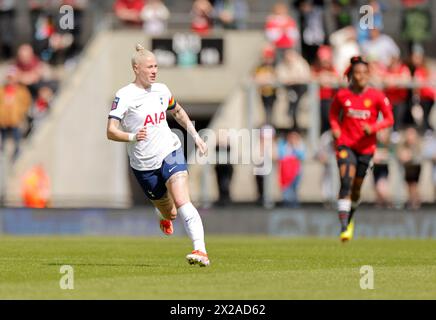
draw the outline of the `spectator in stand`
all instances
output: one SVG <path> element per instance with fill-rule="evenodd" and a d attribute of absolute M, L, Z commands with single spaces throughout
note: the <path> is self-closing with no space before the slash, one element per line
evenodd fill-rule
<path fill-rule="evenodd" d="M 24 121 L 31 104 L 31 96 L 27 88 L 18 82 L 18 71 L 15 67 L 11 67 L 8 71 L 6 77 L 6 84 L 0 87 L 0 132 L 1 136 L 0 151 L 4 153 L 7 135 L 12 134 L 15 145 L 15 150 L 12 157 L 12 161 L 15 161 L 18 157 L 20 151 L 21 129 L 20 127 Z"/>
<path fill-rule="evenodd" d="M 145 4 L 145 0 L 116 0 L 113 7 L 115 14 L 119 20 L 128 25 L 133 26 L 141 26 L 142 24 L 141 13 L 143 8 Z"/>
<path fill-rule="evenodd" d="M 28 44 L 22 44 L 18 49 L 17 56 L 15 64 L 18 70 L 18 81 L 22 84 L 26 85 L 30 91 L 32 95 L 32 97 L 36 98 L 39 89 L 43 86 L 49 86 L 55 91 L 58 84 L 56 80 L 53 80 L 52 74 L 52 70 L 49 65 L 42 62 L 35 54 L 32 47 Z"/>
<path fill-rule="evenodd" d="M 320 133 L 321 135 L 330 129 L 329 117 L 330 107 L 333 97 L 336 91 L 336 86 L 338 86 L 340 78 L 333 65 L 333 56 L 332 49 L 328 46 L 322 46 L 318 49 L 316 62 L 312 68 L 312 78 L 319 82 L 320 88 L 319 92 L 321 124 Z"/>
<path fill-rule="evenodd" d="M 69 56 L 71 48 L 75 40 L 73 35 L 68 32 L 56 32 L 50 36 L 49 43 L 49 47 L 46 54 L 42 55 L 42 59 L 47 62 L 53 65 L 62 65 L 65 63 Z"/>
<path fill-rule="evenodd" d="M 230 191 L 230 187 L 233 175 L 233 165 L 230 158 L 231 152 L 231 148 L 229 138 L 226 131 L 222 130 L 219 130 L 219 135 L 216 147 L 215 149 L 217 162 L 216 160 L 215 170 L 219 193 L 219 197 L 216 204 L 219 206 L 223 206 L 228 205 L 231 201 Z"/>
<path fill-rule="evenodd" d="M 373 60 L 367 60 L 369 69 L 370 79 L 370 83 L 375 87 L 379 88 L 383 88 L 384 84 L 383 82 L 386 71 L 386 67 L 377 61 Z"/>
<path fill-rule="evenodd" d="M 413 127 L 408 127 L 404 133 L 404 139 L 398 148 L 398 158 L 404 169 L 404 178 L 407 184 L 408 196 L 408 200 L 407 207 L 414 210 L 420 209 L 421 204 L 420 196 L 418 187 L 421 170 L 421 164 L 423 160 L 423 156 L 421 142 L 417 130 Z"/>
<path fill-rule="evenodd" d="M 248 5 L 246 0 L 216 0 L 214 3 L 214 8 L 217 25 L 225 29 L 236 29 L 238 30 L 246 28 L 246 22 L 249 12 Z"/>
<path fill-rule="evenodd" d="M 399 56 L 392 56 L 391 61 L 385 70 L 381 70 L 382 74 L 382 83 L 384 87 L 384 91 L 386 96 L 390 101 L 392 105 L 394 118 L 393 132 L 392 135 L 393 142 L 398 142 L 399 138 L 399 130 L 403 129 L 405 122 L 405 117 L 408 110 L 408 101 L 409 91 L 406 86 L 410 84 L 411 80 L 411 76 L 409 68 L 401 60 Z"/>
<path fill-rule="evenodd" d="M 337 30 L 350 26 L 354 24 L 354 18 L 352 13 L 358 12 L 357 8 L 357 0 L 332 0 L 332 8 L 335 24 L 335 30 Z"/>
<path fill-rule="evenodd" d="M 213 7 L 208 0 L 195 0 L 192 7 L 191 14 L 192 18 L 191 25 L 191 30 L 196 33 L 203 36 L 209 34 L 211 28 L 212 22 L 213 11 Z"/>
<path fill-rule="evenodd" d="M 433 131 L 433 127 L 430 123 L 430 116 L 432 108 L 435 102 L 436 93 L 436 89 L 428 83 L 436 81 L 436 76 L 431 71 L 426 64 L 425 59 L 423 48 L 419 46 L 414 49 L 412 54 L 410 58 L 410 69 L 414 80 L 418 86 L 414 92 L 414 96 L 418 99 L 421 106 L 423 110 L 422 128 L 425 133 L 430 133 L 428 132 Z"/>
<path fill-rule="evenodd" d="M 8 59 L 12 57 L 15 38 L 15 34 L 16 26 L 15 28 L 16 6 L 16 0 L 2 0 L 0 3 L 0 59 L 4 58 Z"/>
<path fill-rule="evenodd" d="M 370 30 L 370 40 L 366 41 L 361 44 L 361 48 L 363 55 L 368 59 L 366 60 L 376 61 L 380 63 L 385 67 L 389 66 L 392 56 L 399 57 L 400 55 L 400 50 L 392 38 L 386 34 L 382 33 L 380 29 L 376 28 Z"/>
<path fill-rule="evenodd" d="M 312 65 L 315 61 L 317 54 L 318 48 L 326 43 L 327 38 L 326 31 L 326 23 L 324 13 L 324 0 L 294 0 L 293 3 L 299 14 L 299 24 L 301 31 L 301 44 L 302 56 Z"/>
<path fill-rule="evenodd" d="M 389 161 L 394 151 L 390 142 L 390 133 L 389 129 L 385 129 L 377 132 L 377 147 L 373 159 L 373 177 L 375 186 L 376 200 L 376 206 L 381 208 L 386 207 L 391 207 L 391 202 L 389 192 L 388 180 L 389 172 Z"/>
<path fill-rule="evenodd" d="M 299 133 L 295 131 L 291 131 L 286 135 L 286 139 L 279 139 L 277 149 L 279 162 L 280 182 L 283 198 L 285 206 L 298 207 L 299 205 L 298 191 L 302 175 L 302 162 L 305 158 L 305 145 Z"/>
<path fill-rule="evenodd" d="M 55 64 L 64 64 L 66 60 L 73 57 L 80 52 L 82 46 L 80 37 L 82 33 L 83 18 L 84 12 L 88 5 L 88 0 L 31 0 L 28 2 L 30 13 L 32 32 L 32 46 L 37 54 L 43 61 Z M 63 14 L 58 9 L 64 5 L 70 5 L 74 10 L 74 25 L 72 30 L 68 30 L 62 29 L 59 22 Z"/>
<path fill-rule="evenodd" d="M 67 33 L 71 35 L 72 43 L 68 46 L 63 46 L 67 50 L 66 55 L 67 59 L 73 58 L 81 52 L 83 48 L 83 40 L 82 38 L 83 34 L 84 18 L 87 11 L 89 7 L 89 0 L 61 0 L 61 5 L 67 5 L 71 6 L 74 10 L 74 26 L 73 30 L 68 30 L 64 31 L 62 30 L 58 30 L 58 33 L 62 34 Z"/>
<path fill-rule="evenodd" d="M 434 201 L 436 201 L 436 132 L 433 131 L 432 134 L 427 135 L 424 139 L 424 155 L 423 153 L 424 159 L 431 161 L 432 165 L 432 177 L 434 192 Z"/>
<path fill-rule="evenodd" d="M 278 81 L 285 86 L 287 92 L 287 96 L 289 104 L 289 114 L 293 121 L 292 130 L 299 130 L 298 117 L 298 107 L 302 97 L 307 90 L 307 85 L 311 80 L 311 70 L 309 65 L 305 59 L 296 51 L 292 49 L 288 49 L 285 53 L 283 61 L 277 65 L 276 69 Z"/>
<path fill-rule="evenodd" d="M 264 188 L 265 178 L 269 173 L 264 171 L 265 166 L 265 162 L 269 158 L 272 164 L 274 154 L 275 146 L 275 129 L 271 125 L 265 124 L 260 129 L 259 144 L 252 149 L 252 157 L 254 166 L 258 171 L 254 174 L 255 176 L 257 191 L 257 203 L 260 204 L 264 203 Z"/>
<path fill-rule="evenodd" d="M 16 66 L 18 70 L 18 78 L 19 82 L 27 86 L 31 93 L 33 97 L 36 97 L 39 86 L 43 79 L 43 64 L 41 60 L 35 54 L 32 47 L 28 44 L 22 44 L 18 49 L 16 61 Z"/>
<path fill-rule="evenodd" d="M 82 37 L 84 21 L 84 16 L 89 4 L 89 0 L 28 0 L 30 14 L 32 38 L 32 46 L 39 57 L 44 61 L 56 64 L 62 64 L 68 59 L 74 58 L 83 48 L 83 44 Z M 62 5 L 67 5 L 72 7 L 74 11 L 74 25 L 72 30 L 66 30 L 61 28 L 59 22 L 63 14 L 59 9 Z"/>
<path fill-rule="evenodd" d="M 421 45 L 427 40 L 431 39 L 432 19 L 431 13 L 430 0 L 401 0 L 403 8 L 401 31 L 402 38 L 408 43 L 409 52 L 411 53 L 414 45 Z"/>
<path fill-rule="evenodd" d="M 27 130 L 24 136 L 26 137 L 30 135 L 30 133 L 39 127 L 41 122 L 46 116 L 50 110 L 51 101 L 52 101 L 54 94 L 53 90 L 48 86 L 43 86 L 38 90 L 38 94 L 30 110 L 28 118 L 28 122 L 29 122 Z"/>
<path fill-rule="evenodd" d="M 315 155 L 316 160 L 318 160 L 323 167 L 323 172 L 322 176 L 321 189 L 323 201 L 326 208 L 332 208 L 336 201 L 337 193 L 334 187 L 334 180 L 336 176 L 334 169 L 336 166 L 335 152 L 334 141 L 331 132 L 327 131 L 321 135 L 320 139 L 319 148 Z"/>
<path fill-rule="evenodd" d="M 261 64 L 257 66 L 255 71 L 254 78 L 255 81 L 258 86 L 260 94 L 264 108 L 266 117 L 266 123 L 271 125 L 272 121 L 273 108 L 277 97 L 276 79 L 275 62 L 275 53 L 274 48 L 269 45 L 264 48 L 262 55 L 262 60 Z"/>
<path fill-rule="evenodd" d="M 333 49 L 333 58 L 334 66 L 337 71 L 342 76 L 347 68 L 348 68 L 350 59 L 355 56 L 360 56 L 360 50 L 359 46 L 357 42 L 357 36 L 356 31 L 354 27 L 349 26 L 342 29 L 336 31 L 331 34 L 329 39 Z"/>
<path fill-rule="evenodd" d="M 29 6 L 31 24 L 32 40 L 32 46 L 36 54 L 44 60 L 49 61 L 51 57 L 50 46 L 49 42 L 51 37 L 56 31 L 55 20 L 54 16 L 52 12 L 52 3 L 48 0 L 29 0 L 28 4 Z"/>
<path fill-rule="evenodd" d="M 297 46 L 300 36 L 298 28 L 296 23 L 289 13 L 288 7 L 285 3 L 279 2 L 273 6 L 272 13 L 267 17 L 265 27 L 265 31 L 267 39 L 275 46 L 276 50 L 276 56 L 277 62 L 281 62 L 282 59 L 286 50 L 294 48 Z"/>
<path fill-rule="evenodd" d="M 371 19 L 375 27 L 383 31 L 384 26 L 383 19 L 383 13 L 386 9 L 385 3 L 378 0 L 370 0 L 367 4 L 372 8 L 373 12 Z M 358 43 L 362 43 L 370 39 L 370 31 L 371 27 L 367 26 L 363 27 L 362 23 L 357 23 L 356 26 Z M 367 15 L 369 12 L 364 12 L 363 14 Z"/>
<path fill-rule="evenodd" d="M 170 13 L 168 9 L 165 5 L 161 0 L 148 0 L 141 12 L 141 18 L 143 22 L 143 28 L 145 32 L 150 35 L 160 35 L 164 34 L 167 30 L 167 23 L 170 17 Z"/>

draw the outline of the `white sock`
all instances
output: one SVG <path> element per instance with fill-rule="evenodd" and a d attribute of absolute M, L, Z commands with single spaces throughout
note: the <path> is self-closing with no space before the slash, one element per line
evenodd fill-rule
<path fill-rule="evenodd" d="M 190 201 L 179 208 L 178 209 L 178 215 L 182 218 L 186 232 L 193 243 L 194 250 L 198 250 L 206 253 L 204 238 L 204 233 L 202 221 L 200 216 L 197 210 Z"/>
<path fill-rule="evenodd" d="M 338 211 L 343 212 L 349 212 L 351 208 L 351 200 L 347 199 L 339 199 L 337 203 L 338 205 Z"/>

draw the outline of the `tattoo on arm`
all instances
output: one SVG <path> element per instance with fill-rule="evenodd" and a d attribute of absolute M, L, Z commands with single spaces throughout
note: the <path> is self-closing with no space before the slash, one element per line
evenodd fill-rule
<path fill-rule="evenodd" d="M 178 105 L 172 114 L 174 118 L 189 134 L 193 136 L 197 133 L 194 126 L 185 110 L 182 107 Z"/>

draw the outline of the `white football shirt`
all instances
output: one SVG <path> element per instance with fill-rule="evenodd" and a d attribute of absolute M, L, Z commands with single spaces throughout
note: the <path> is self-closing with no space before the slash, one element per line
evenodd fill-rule
<path fill-rule="evenodd" d="M 108 117 L 120 120 L 122 130 L 129 133 L 137 133 L 142 127 L 146 127 L 147 133 L 145 140 L 131 142 L 127 144 L 127 150 L 129 157 L 131 167 L 139 171 L 154 170 L 161 167 L 163 159 L 172 152 L 182 146 L 180 140 L 176 134 L 172 132 L 168 125 L 166 117 L 166 111 L 175 108 L 176 102 L 170 91 L 166 85 L 161 83 L 153 83 L 150 88 L 144 89 L 137 86 L 132 83 L 118 90 Z"/>

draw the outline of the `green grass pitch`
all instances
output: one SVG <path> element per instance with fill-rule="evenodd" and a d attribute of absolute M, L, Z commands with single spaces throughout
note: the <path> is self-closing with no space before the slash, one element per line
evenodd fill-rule
<path fill-rule="evenodd" d="M 436 299 L 436 240 L 405 240 L 357 239 L 343 246 L 337 239 L 248 237 L 207 236 L 208 251 L 212 264 L 207 269 L 188 265 L 184 257 L 191 249 L 189 239 L 181 237 L 154 238 L 83 237 L 0 237 L 0 299 L 7 299 L 240 299 Z M 71 265 L 74 269 L 74 290 L 61 290 L 59 283 L 62 276 L 59 269 L 63 265 Z M 374 269 L 374 290 L 362 290 L 360 286 L 360 267 L 368 264 Z"/>

